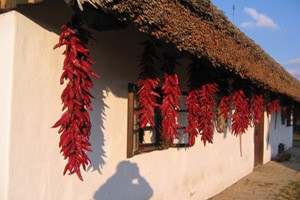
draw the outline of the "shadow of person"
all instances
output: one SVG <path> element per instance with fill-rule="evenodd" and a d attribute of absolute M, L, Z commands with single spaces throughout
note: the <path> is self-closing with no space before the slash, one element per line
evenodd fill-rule
<path fill-rule="evenodd" d="M 126 199 L 131 200 L 147 200 L 151 198 L 153 194 L 153 191 L 149 184 L 139 173 L 139 169 L 136 163 L 132 163 L 129 161 L 123 161 L 118 164 L 116 173 L 112 177 L 108 179 L 106 183 L 103 185 L 95 192 L 94 197 L 95 200 L 122 200 Z"/>

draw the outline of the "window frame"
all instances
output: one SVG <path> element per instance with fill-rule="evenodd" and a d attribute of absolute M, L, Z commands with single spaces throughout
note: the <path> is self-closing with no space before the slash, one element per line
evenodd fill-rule
<path fill-rule="evenodd" d="M 155 137 L 156 139 L 154 143 L 142 143 L 140 138 L 144 130 L 138 128 L 138 116 L 134 113 L 138 110 L 137 101 L 137 93 L 138 89 L 136 85 L 132 83 L 128 83 L 128 112 L 127 117 L 128 115 L 127 138 L 127 159 L 137 155 L 154 151 L 165 150 L 171 148 L 189 148 L 188 141 L 185 143 L 174 143 L 172 144 L 161 137 L 160 131 L 161 123 L 161 116 L 159 108 L 155 109 L 155 122 L 156 126 L 154 131 L 156 132 Z M 182 96 L 187 96 L 189 92 L 182 92 Z M 145 127 L 145 130 L 153 130 L 153 127 Z M 187 112 L 189 111 L 181 109 L 176 112 Z M 185 129 L 185 126 L 182 126 L 179 130 Z M 188 132 L 186 135 L 188 136 Z M 158 92 L 161 93 L 161 91 Z"/>

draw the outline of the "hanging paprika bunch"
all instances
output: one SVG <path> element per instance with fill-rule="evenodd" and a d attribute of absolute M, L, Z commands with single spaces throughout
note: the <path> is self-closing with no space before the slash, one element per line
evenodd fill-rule
<path fill-rule="evenodd" d="M 237 90 L 234 94 L 232 98 L 232 104 L 235 110 L 232 116 L 231 117 L 232 121 L 232 125 L 231 130 L 232 128 L 232 133 L 236 136 L 246 132 L 250 123 L 250 115 L 251 115 L 250 111 L 250 107 L 248 97 L 247 99 L 243 91 L 244 90 Z"/>
<path fill-rule="evenodd" d="M 218 88 L 217 84 L 213 83 L 213 84 L 204 84 L 199 92 L 200 103 L 199 108 L 199 130 L 201 135 L 201 139 L 203 142 L 205 146 L 207 140 L 209 143 L 213 143 L 212 140 L 213 139 L 214 127 L 213 119 L 214 117 L 214 109 L 216 106 L 214 99 L 216 92 L 218 92 Z"/>
<path fill-rule="evenodd" d="M 142 129 L 147 126 L 148 122 L 154 129 L 154 120 L 155 108 L 161 106 L 157 103 L 156 98 L 160 98 L 160 95 L 156 92 L 160 79 L 157 77 L 157 73 L 155 69 L 154 57 L 156 57 L 155 52 L 155 44 L 149 40 L 144 43 L 145 47 L 143 54 L 139 58 L 139 65 L 141 69 L 137 86 L 138 86 L 138 93 L 137 91 L 138 99 L 138 103 L 139 109 L 136 113 L 139 117 L 139 127 Z"/>
<path fill-rule="evenodd" d="M 278 99 L 276 99 L 269 101 L 267 104 L 267 111 L 268 117 L 273 112 L 275 111 L 276 113 L 280 110 L 279 101 Z"/>
<path fill-rule="evenodd" d="M 58 132 L 61 133 L 59 145 L 63 153 L 64 159 L 68 159 L 68 162 L 65 167 L 63 174 L 65 175 L 68 170 L 70 174 L 76 173 L 80 180 L 83 180 L 81 174 L 81 165 L 85 171 L 87 165 L 91 162 L 85 151 L 91 151 L 90 146 L 92 145 L 89 141 L 91 126 L 89 114 L 86 109 L 92 110 L 90 97 L 93 97 L 88 89 L 93 87 L 91 76 L 98 78 L 100 77 L 91 71 L 91 65 L 94 63 L 91 58 L 89 51 L 86 47 L 89 43 L 90 33 L 81 28 L 78 19 L 74 16 L 71 23 L 62 26 L 63 31 L 59 39 L 59 43 L 53 48 L 55 49 L 64 45 L 67 47 L 64 52 L 65 58 L 63 66 L 63 72 L 60 79 L 60 84 L 64 84 L 64 80 L 68 80 L 66 87 L 63 91 L 61 97 L 63 105 L 62 111 L 63 110 L 67 109 L 59 120 L 54 124 L 53 128 L 60 127 Z"/>
<path fill-rule="evenodd" d="M 193 146 L 195 143 L 195 139 L 198 135 L 198 129 L 197 131 L 198 125 L 198 115 L 200 107 L 200 103 L 198 95 L 200 93 L 198 89 L 194 89 L 196 90 L 189 91 L 186 101 L 186 105 L 188 106 L 188 122 L 184 132 L 187 133 L 189 133 L 189 142 L 188 140 L 189 146 Z"/>
<path fill-rule="evenodd" d="M 178 85 L 179 83 L 177 74 L 174 71 L 176 61 L 173 57 L 166 55 L 165 56 L 165 60 L 166 60 L 165 64 L 163 68 L 164 74 L 164 82 L 162 88 L 163 96 L 162 105 L 160 106 L 162 118 L 162 136 L 168 140 L 169 140 L 172 144 L 175 137 L 179 138 L 179 134 L 177 129 L 181 127 L 175 121 L 179 120 L 179 116 L 177 112 L 176 113 L 176 109 L 180 109 L 179 106 L 179 99 L 181 95 L 181 93 Z"/>
<path fill-rule="evenodd" d="M 231 112 L 230 106 L 231 100 L 229 81 L 230 74 L 228 74 L 228 72 L 222 70 L 218 70 L 216 73 L 216 77 L 219 91 L 218 94 L 218 101 L 215 119 L 215 126 L 218 133 L 224 133 L 226 132 L 228 123 L 227 123 L 229 115 Z"/>
<path fill-rule="evenodd" d="M 188 123 L 184 133 L 189 133 L 189 145 L 193 147 L 195 140 L 199 132 L 201 135 L 201 139 L 205 146 L 207 141 L 212 144 L 214 129 L 213 117 L 214 119 L 214 109 L 216 106 L 214 99 L 215 94 L 218 90 L 218 87 L 216 83 L 210 83 L 212 79 L 213 81 L 210 63 L 207 58 L 202 57 L 199 61 L 195 60 L 191 63 L 189 72 L 190 74 L 189 84 L 190 90 L 188 95 L 186 104 L 188 105 Z"/>
<path fill-rule="evenodd" d="M 189 86 L 190 90 L 187 97 L 186 102 L 188 113 L 188 118 L 187 125 L 184 131 L 184 133 L 188 133 L 189 135 L 189 146 L 193 146 L 195 144 L 195 140 L 199 133 L 198 131 L 199 127 L 199 123 L 200 103 L 200 99 L 199 97 L 201 84 L 200 81 L 200 76 L 197 76 L 197 74 L 201 74 L 201 67 L 195 58 L 189 66 Z"/>
<path fill-rule="evenodd" d="M 220 116 L 222 116 L 225 120 L 228 119 L 228 116 L 230 112 L 230 97 L 231 99 L 230 95 L 226 96 L 223 96 L 218 105 L 218 109 L 220 110 Z"/>
<path fill-rule="evenodd" d="M 254 94 L 251 98 L 251 105 L 252 119 L 254 123 L 259 123 L 261 118 L 263 115 L 265 109 L 264 104 L 264 99 L 263 94 Z"/>

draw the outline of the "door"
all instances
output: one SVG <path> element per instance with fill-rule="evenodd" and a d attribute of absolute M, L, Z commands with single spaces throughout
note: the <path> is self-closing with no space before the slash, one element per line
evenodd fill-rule
<path fill-rule="evenodd" d="M 256 124 L 255 123 L 254 136 L 254 166 L 255 168 L 258 164 L 259 165 L 263 164 L 263 157 L 264 139 L 264 116 L 262 116 L 260 122 Z"/>

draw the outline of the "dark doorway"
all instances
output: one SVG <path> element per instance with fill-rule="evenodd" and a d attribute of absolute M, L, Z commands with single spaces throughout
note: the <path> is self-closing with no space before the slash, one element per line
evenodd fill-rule
<path fill-rule="evenodd" d="M 260 122 L 256 124 L 255 123 L 254 138 L 254 166 L 255 168 L 258 164 L 259 165 L 263 164 L 263 157 L 264 139 L 264 116 L 262 116 Z"/>

